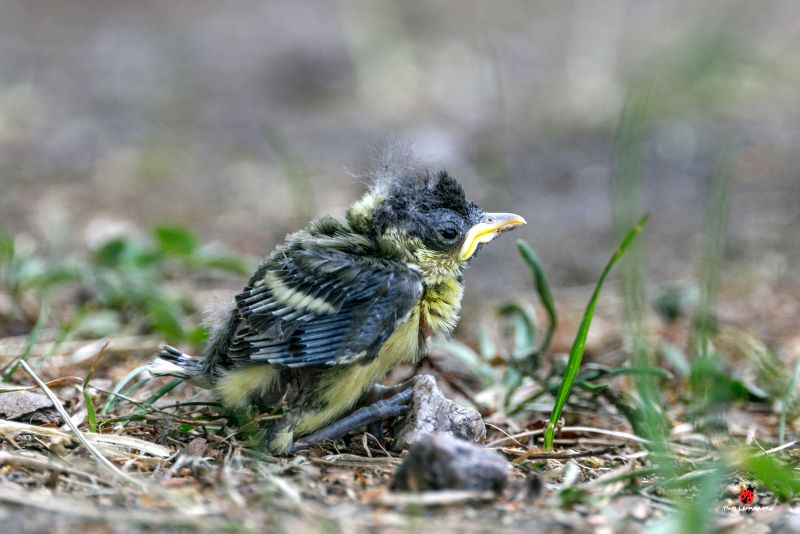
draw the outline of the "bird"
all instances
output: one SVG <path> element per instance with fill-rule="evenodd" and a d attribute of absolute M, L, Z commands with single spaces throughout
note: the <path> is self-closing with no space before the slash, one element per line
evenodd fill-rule
<path fill-rule="evenodd" d="M 461 185 L 443 169 L 426 166 L 413 158 L 410 145 L 396 142 L 374 155 L 366 181 L 368 191 L 348 208 L 343 219 L 324 214 L 313 219 L 306 228 L 290 235 L 262 262 L 235 300 L 226 318 L 210 337 L 203 356 L 191 356 L 165 345 L 148 370 L 155 376 L 175 376 L 213 391 L 225 407 L 239 411 L 255 404 L 284 407 L 280 416 L 268 418 L 259 429 L 259 441 L 267 453 L 281 455 L 298 449 L 298 445 L 341 436 L 361 426 L 404 413 L 410 398 L 413 380 L 390 388 L 378 384 L 390 369 L 402 363 L 415 364 L 422 358 L 432 337 L 449 335 L 457 324 L 464 288 L 463 272 L 480 248 L 494 238 L 525 223 L 521 216 L 508 213 L 487 213 L 468 200 Z"/>

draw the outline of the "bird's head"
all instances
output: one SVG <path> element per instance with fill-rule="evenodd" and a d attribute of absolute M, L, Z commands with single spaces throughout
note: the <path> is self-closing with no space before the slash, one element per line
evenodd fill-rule
<path fill-rule="evenodd" d="M 467 200 L 461 185 L 444 171 L 433 171 L 402 166 L 398 170 L 386 165 L 368 193 L 348 209 L 347 218 L 352 228 L 361 233 L 370 235 L 389 251 L 420 267 L 427 282 L 431 284 L 457 277 L 479 248 L 501 234 L 526 223 L 519 215 L 504 213 L 486 213 L 473 203 Z"/>

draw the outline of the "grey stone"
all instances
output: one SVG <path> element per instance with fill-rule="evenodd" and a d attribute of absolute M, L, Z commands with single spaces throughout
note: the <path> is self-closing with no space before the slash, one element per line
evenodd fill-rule
<path fill-rule="evenodd" d="M 441 490 L 447 489 L 502 492 L 508 484 L 509 469 L 507 461 L 501 454 L 443 434 L 428 434 L 413 445 L 392 479 L 392 489 L 407 491 Z"/>
<path fill-rule="evenodd" d="M 392 446 L 393 450 L 400 451 L 408 448 L 423 437 L 434 432 L 445 434 L 472 443 L 478 442 L 485 438 L 486 428 L 481 416 L 476 410 L 459 405 L 445 398 L 438 388 L 434 377 L 427 375 L 421 375 L 413 389 L 413 394 L 407 414 L 394 428 L 392 432 L 393 441 Z"/>

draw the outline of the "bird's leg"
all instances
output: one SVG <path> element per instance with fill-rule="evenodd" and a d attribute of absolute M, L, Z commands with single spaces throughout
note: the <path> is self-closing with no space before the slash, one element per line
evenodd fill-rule
<path fill-rule="evenodd" d="M 294 452 L 307 448 L 309 444 L 318 443 L 328 440 L 339 438 L 356 429 L 374 422 L 405 414 L 413 392 L 412 388 L 408 387 L 403 391 L 386 400 L 380 400 L 368 406 L 359 409 L 347 416 L 313 433 L 294 443 L 290 452 Z"/>
<path fill-rule="evenodd" d="M 399 384 L 392 386 L 385 386 L 378 384 L 373 385 L 370 390 L 366 392 L 359 403 L 362 407 L 371 405 L 388 397 L 391 397 L 414 387 L 418 380 L 419 376 L 414 376 L 409 379 Z M 371 423 L 367 426 L 367 432 L 380 441 L 382 440 L 384 431 L 383 420 L 378 420 Z"/>
<path fill-rule="evenodd" d="M 398 394 L 414 387 L 419 379 L 419 376 L 414 376 L 409 379 L 399 384 L 392 386 L 383 386 L 379 384 L 375 384 L 362 398 L 359 404 L 362 406 L 367 406 L 373 404 L 378 401 Z"/>

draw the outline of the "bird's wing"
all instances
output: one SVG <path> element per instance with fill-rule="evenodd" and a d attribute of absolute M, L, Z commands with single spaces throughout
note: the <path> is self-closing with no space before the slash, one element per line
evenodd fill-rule
<path fill-rule="evenodd" d="M 237 307 L 242 320 L 234 335 L 228 355 L 238 365 L 269 364 L 280 367 L 299 367 L 371 361 L 397 326 L 404 321 L 422 294 L 422 274 L 402 262 L 369 258 L 334 250 L 291 250 L 270 259 L 259 269 L 243 292 L 236 297 Z"/>

